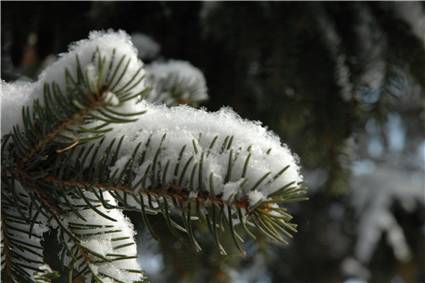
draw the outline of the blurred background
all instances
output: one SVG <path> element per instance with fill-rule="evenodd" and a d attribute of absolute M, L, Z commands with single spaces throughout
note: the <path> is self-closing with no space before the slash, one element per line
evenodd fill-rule
<path fill-rule="evenodd" d="M 221 256 L 209 237 L 202 238 L 204 251 L 196 254 L 186 237 L 172 236 L 161 219 L 152 219 L 161 239 L 158 243 L 146 232 L 135 217 L 142 264 L 152 282 L 174 282 L 305 283 L 400 283 L 425 282 L 425 2 L 326 2 L 249 2 L 243 3 L 200 2 L 1 2 L 1 79 L 7 81 L 36 79 L 41 70 L 56 59 L 55 54 L 66 51 L 69 43 L 86 37 L 91 30 L 122 29 L 130 34 L 142 60 L 147 63 L 168 59 L 186 60 L 201 70 L 207 81 L 209 100 L 200 105 L 212 111 L 228 105 L 245 118 L 260 121 L 273 131 L 299 155 L 311 200 L 290 207 L 300 228 L 288 246 L 274 246 L 262 240 L 245 244 L 247 255 L 243 256 L 228 242 L 229 256 Z"/>

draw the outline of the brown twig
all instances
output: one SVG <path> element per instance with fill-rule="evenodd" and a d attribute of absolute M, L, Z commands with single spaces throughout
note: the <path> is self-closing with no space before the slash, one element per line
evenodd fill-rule
<path fill-rule="evenodd" d="M 35 145 L 31 151 L 24 157 L 18 162 L 18 168 L 22 168 L 26 162 L 34 158 L 46 145 L 52 141 L 64 130 L 72 125 L 76 124 L 81 123 L 89 112 L 94 110 L 100 107 L 106 105 L 101 95 L 96 95 L 97 100 L 91 99 L 91 104 L 87 107 L 76 113 L 67 119 L 63 121 Z"/>
<path fill-rule="evenodd" d="M 66 187 L 77 187 L 83 189 L 91 187 L 102 189 L 106 191 L 112 191 L 130 193 L 135 194 L 135 191 L 126 186 L 120 185 L 111 185 L 100 183 L 94 183 L 81 180 L 61 180 L 54 176 L 45 176 L 42 180 L 59 186 Z M 179 186 L 171 182 L 167 187 L 153 188 L 148 190 L 144 190 L 140 191 L 140 193 L 153 196 L 162 197 L 171 197 L 175 199 L 181 203 L 187 202 L 189 198 L 189 194 L 190 192 Z M 200 203 L 205 203 L 207 202 L 216 203 L 220 205 L 231 205 L 237 208 L 249 209 L 249 202 L 247 198 L 238 199 L 228 203 L 224 200 L 218 196 L 210 194 L 206 192 L 199 192 L 196 198 Z"/>

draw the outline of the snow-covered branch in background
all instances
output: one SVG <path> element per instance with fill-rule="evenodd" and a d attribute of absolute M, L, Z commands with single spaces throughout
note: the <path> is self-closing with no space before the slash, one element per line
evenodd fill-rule
<path fill-rule="evenodd" d="M 146 98 L 147 101 L 155 103 L 164 103 L 171 106 L 173 105 L 182 104 L 198 105 L 199 103 L 204 101 L 208 98 L 206 82 L 204 75 L 199 69 L 184 61 L 175 60 L 171 60 L 166 62 L 154 62 L 146 67 L 148 81 L 153 87 L 152 91 Z"/>
<path fill-rule="evenodd" d="M 394 3 L 395 7 L 394 11 L 396 12 L 398 16 L 408 24 L 410 28 L 412 33 L 421 41 L 425 48 L 425 9 L 421 3 L 417 2 L 410 2 L 408 3 Z"/>
<path fill-rule="evenodd" d="M 406 261 L 410 259 L 411 252 L 402 228 L 395 218 L 391 210 L 392 205 L 397 202 L 407 211 L 412 211 L 421 203 L 425 206 L 425 180 L 423 176 L 423 172 L 418 171 L 410 172 L 405 172 L 386 166 L 375 167 L 372 163 L 363 162 L 357 167 L 366 169 L 367 173 L 359 171 L 352 182 L 352 201 L 359 218 L 358 237 L 355 252 L 358 259 L 365 264 L 369 262 L 382 235 L 385 234 L 388 245 L 392 247 L 394 254 L 399 261 Z"/>
<path fill-rule="evenodd" d="M 321 16 L 317 18 L 318 26 L 322 32 L 323 40 L 328 48 L 331 55 L 335 61 L 335 76 L 336 82 L 340 90 L 342 98 L 346 101 L 350 101 L 353 97 L 353 86 L 351 80 L 351 75 L 350 70 L 348 64 L 347 56 L 344 51 L 341 45 L 341 39 L 337 32 L 333 22 L 331 20 L 324 9 L 320 8 L 319 11 Z"/>
<path fill-rule="evenodd" d="M 159 54 L 161 49 L 160 45 L 152 38 L 149 36 L 145 34 L 139 33 L 135 33 L 131 35 L 131 39 L 135 47 L 137 48 L 138 52 L 138 56 L 143 60 L 152 60 L 156 58 Z"/>

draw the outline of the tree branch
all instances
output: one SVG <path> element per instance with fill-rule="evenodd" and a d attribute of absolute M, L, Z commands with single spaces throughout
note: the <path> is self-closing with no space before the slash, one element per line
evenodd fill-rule
<path fill-rule="evenodd" d="M 121 192 L 134 194 L 137 193 L 128 186 L 118 185 L 112 185 L 101 183 L 95 183 L 83 180 L 62 180 L 54 176 L 50 175 L 40 179 L 46 182 L 63 187 L 75 188 L 75 187 L 83 189 L 92 188 L 103 189 L 101 190 L 108 191 Z M 162 197 L 172 197 L 183 203 L 187 202 L 191 193 L 175 183 L 173 183 L 165 187 L 154 188 L 137 191 L 140 193 L 153 196 Z M 199 192 L 195 198 L 199 203 L 204 203 L 208 202 L 220 205 L 228 205 L 237 208 L 249 209 L 249 203 L 248 198 L 239 199 L 239 200 L 228 201 L 224 200 L 218 196 L 209 194 L 208 192 Z"/>
<path fill-rule="evenodd" d="M 47 145 L 51 142 L 64 130 L 71 126 L 76 125 L 82 122 L 88 113 L 106 105 L 104 100 L 101 95 L 96 95 L 97 100 L 90 99 L 91 103 L 87 108 L 82 109 L 77 113 L 68 118 L 61 122 L 58 126 L 54 128 L 46 135 L 44 139 L 40 140 L 27 155 L 18 162 L 18 168 L 23 168 L 24 164 L 32 159 Z M 90 94 L 86 96 L 91 97 Z M 37 127 L 34 124 L 33 127 Z"/>

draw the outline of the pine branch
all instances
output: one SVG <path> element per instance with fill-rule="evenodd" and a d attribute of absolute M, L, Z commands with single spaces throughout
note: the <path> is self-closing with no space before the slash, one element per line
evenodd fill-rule
<path fill-rule="evenodd" d="M 88 280 L 96 282 L 103 282 L 103 280 L 108 278 L 118 282 L 139 282 L 146 280 L 137 262 L 137 254 L 136 247 L 133 236 L 133 229 L 129 222 L 119 210 L 115 209 L 107 209 L 96 204 L 89 204 L 97 207 L 95 211 L 84 208 L 87 199 L 93 199 L 92 193 L 88 192 L 80 192 L 84 195 L 83 199 L 72 198 L 73 205 L 80 206 L 78 216 L 66 213 L 60 218 L 62 228 L 59 236 L 59 240 L 65 243 L 61 254 L 63 265 L 68 267 L 70 271 L 69 278 L 82 276 Z M 101 196 L 113 205 L 114 201 L 106 192 Z M 103 217 L 97 217 L 97 213 L 102 213 Z"/>
<path fill-rule="evenodd" d="M 112 129 L 111 124 L 134 122 L 143 111 L 132 111 L 134 104 L 141 95 L 149 90 L 143 84 L 144 72 L 141 63 L 130 64 L 132 59 L 113 48 L 108 49 L 102 46 L 93 51 L 90 59 L 76 52 L 73 59 L 73 68 L 70 64 L 55 66 L 65 72 L 65 79 L 60 83 L 46 81 L 53 76 L 47 73 L 39 85 L 44 84 L 43 89 L 35 87 L 33 97 L 33 107 L 24 106 L 22 112 L 22 121 L 7 135 L 2 138 L 2 180 L 15 179 L 25 186 L 23 191 L 31 195 L 28 206 L 38 205 L 40 214 L 45 215 L 44 224 L 49 219 L 51 225 L 56 226 L 62 239 L 67 239 L 67 243 L 73 242 L 78 251 L 74 254 L 75 250 L 64 244 L 64 255 L 80 264 L 79 260 L 83 259 L 83 265 L 70 268 L 70 278 L 77 277 L 72 275 L 72 271 L 81 271 L 85 276 L 89 269 L 90 274 L 84 278 L 98 282 L 113 280 L 120 282 L 144 280 L 143 274 L 134 258 L 136 250 L 124 250 L 124 252 L 134 252 L 132 257 L 107 258 L 102 255 L 100 263 L 92 258 L 100 255 L 85 245 L 80 236 L 68 225 L 67 218 L 68 213 L 63 208 L 49 189 L 40 185 L 40 179 L 50 172 L 49 164 L 60 155 L 85 143 L 99 138 Z M 102 263 L 112 264 L 114 260 L 124 262 L 130 269 L 117 270 L 118 274 L 111 274 L 115 270 L 102 268 Z M 5 261 L 7 271 L 12 261 L 24 266 L 22 257 L 8 252 Z M 18 282 L 42 281 L 44 276 L 41 269 L 38 274 L 28 274 L 28 278 L 19 277 Z M 127 229 L 128 239 L 134 245 L 132 230 Z M 11 243 L 8 231 L 6 231 L 3 243 Z M 9 181 L 6 187 L 8 192 L 15 192 Z M 85 214 L 77 206 L 72 208 L 80 215 Z M 71 54 L 61 60 L 69 61 Z M 30 229 L 35 225 L 27 221 Z M 90 220 L 96 222 L 96 217 Z"/>
<path fill-rule="evenodd" d="M 138 264 L 133 227 L 121 211 L 139 211 L 146 226 L 155 236 L 148 214 L 162 214 L 170 230 L 185 232 L 196 249 L 201 249 L 195 234 L 195 223 L 202 221 L 206 223 L 222 255 L 226 253 L 220 241 L 220 233 L 227 229 L 240 250 L 243 238 L 239 233 L 239 226 L 255 239 L 252 227 L 273 241 L 285 243 L 297 229 L 283 204 L 305 199 L 305 191 L 296 158 L 277 138 L 258 124 L 241 120 L 237 115 L 228 110 L 211 113 L 186 107 L 169 108 L 138 101 L 150 89 L 145 86 L 143 64 L 135 59 L 136 55 L 124 36 L 115 34 L 94 35 L 91 40 L 75 45 L 73 50 L 44 72 L 35 88 L 32 108 L 24 101 L 21 121 L 11 120 L 15 126 L 2 139 L 2 180 L 6 189 L 1 203 L 13 211 L 13 217 L 22 217 L 18 223 L 29 238 L 33 228 L 43 225 L 56 228 L 62 248 L 60 256 L 62 265 L 69 271 L 68 279 L 82 278 L 88 282 L 139 282 L 146 280 Z M 2 216 L 5 252 L 5 276 L 15 272 L 15 266 L 27 266 L 24 259 L 10 247 L 16 239 L 10 236 L 11 220 Z M 28 273 L 28 280 L 43 280 L 49 273 L 42 269 L 42 254 L 35 267 L 37 273 Z M 20 203 L 21 194 L 28 196 L 24 205 L 11 206 L 12 202 Z M 185 87 L 176 78 L 170 87 Z M 193 93 L 195 84 L 188 84 L 185 90 Z M 15 189 L 15 182 L 22 186 L 19 192 Z M 6 115 L 13 116 L 9 108 Z"/>
<path fill-rule="evenodd" d="M 65 71 L 65 94 L 58 84 L 45 82 L 43 92 L 43 102 L 37 99 L 34 102 L 32 109 L 24 107 L 22 111 L 23 123 L 23 132 L 16 126 L 13 131 L 14 144 L 19 147 L 21 151 L 16 151 L 18 159 L 18 167 L 22 168 L 30 161 L 48 152 L 56 151 L 60 153 L 80 144 L 102 137 L 106 133 L 111 130 L 110 124 L 117 123 L 127 123 L 137 121 L 136 117 L 144 112 L 122 112 L 118 110 L 127 102 L 147 92 L 148 87 L 134 93 L 134 89 L 143 77 L 140 73 L 142 67 L 127 81 L 122 81 L 123 77 L 127 70 L 130 62 L 128 59 L 125 67 L 120 67 L 127 56 L 123 55 L 116 63 L 114 49 L 110 61 L 98 49 L 92 55 L 92 59 L 90 63 L 85 69 L 81 66 L 79 56 L 75 57 L 75 75 L 74 77 L 66 66 Z M 92 68 L 96 68 L 97 74 L 91 74 Z M 53 150 L 49 148 L 46 146 L 53 146 Z M 105 69 L 108 63 L 109 68 Z"/>
<path fill-rule="evenodd" d="M 86 190 L 92 188 L 100 189 L 102 191 L 111 191 L 117 193 L 125 193 L 134 194 L 135 192 L 130 186 L 120 185 L 115 185 L 100 183 L 95 183 L 84 180 L 62 180 L 50 175 L 42 178 L 42 181 L 49 184 L 66 189 L 73 188 L 77 188 Z M 171 184 L 166 187 L 160 187 L 147 190 L 140 190 L 139 193 L 147 197 L 161 198 L 166 197 L 176 199 L 178 202 L 183 203 L 188 201 L 190 197 L 190 192 L 181 187 L 176 184 Z M 201 203 L 209 203 L 207 202 L 215 203 L 219 205 L 232 205 L 237 208 L 241 208 L 248 209 L 248 199 L 228 201 L 219 197 L 206 193 L 200 193 L 194 198 Z"/>
<path fill-rule="evenodd" d="M 186 104 L 194 106 L 208 99 L 206 81 L 201 71 L 187 62 L 176 60 L 171 60 L 167 62 L 155 62 L 147 66 L 147 79 L 150 85 L 152 85 L 152 90 L 145 98 L 145 100 L 154 103 L 164 103 L 168 106 L 174 106 L 180 104 Z"/>
<path fill-rule="evenodd" d="M 90 192 L 79 191 L 80 196 L 69 195 L 70 203 L 73 207 L 72 215 L 59 203 L 53 202 L 51 197 L 46 196 L 43 189 L 29 176 L 22 172 L 15 171 L 16 175 L 26 187 L 32 191 L 34 197 L 41 203 L 40 208 L 43 215 L 49 215 L 53 226 L 57 227 L 59 234 L 58 238 L 59 242 L 64 244 L 60 257 L 63 266 L 67 267 L 69 280 L 80 277 L 85 278 L 91 282 L 102 282 L 106 277 L 121 283 L 131 279 L 131 282 L 145 282 L 146 280 L 136 260 L 137 257 L 132 227 L 118 209 L 110 209 L 115 206 L 111 204 L 109 209 L 100 206 L 96 203 L 92 203 L 93 197 Z M 109 221 L 100 226 L 98 213 L 102 215 L 103 222 Z M 117 269 L 111 264 L 119 261 L 121 268 Z M 107 199 L 109 194 L 101 192 L 103 200 Z M 109 242 L 109 253 L 99 251 L 99 248 L 108 251 Z M 115 202 L 110 196 L 106 202 Z M 117 219 L 111 218 L 111 214 L 115 215 Z"/>
<path fill-rule="evenodd" d="M 193 147 L 183 162 L 182 152 L 175 161 L 171 159 L 172 153 L 167 153 L 173 145 L 164 136 L 160 138 L 152 134 L 147 139 L 136 144 L 133 149 L 127 149 L 127 154 L 121 152 L 121 144 L 126 142 L 123 138 L 116 145 L 116 138 L 106 145 L 102 139 L 98 144 L 69 151 L 56 161 L 56 172 L 61 172 L 61 179 L 54 175 L 48 175 L 40 179 L 44 186 L 59 188 L 57 198 L 65 199 L 64 195 L 81 190 L 94 192 L 94 200 L 105 207 L 109 206 L 102 198 L 102 192 L 109 191 L 120 204 L 116 208 L 141 212 L 143 221 L 149 226 L 147 214 L 163 214 L 170 229 L 187 232 L 196 248 L 200 249 L 193 233 L 192 222 L 202 220 L 207 222 L 222 253 L 225 253 L 218 238 L 218 231 L 227 228 L 234 238 L 238 247 L 241 239 L 234 226 L 241 225 L 249 235 L 254 236 L 248 226 L 254 227 L 274 241 L 286 243 L 291 234 L 296 231 L 296 225 L 290 223 L 291 217 L 284 208 L 278 205 L 305 199 L 305 189 L 295 181 L 285 181 L 285 175 L 292 165 L 287 165 L 277 172 L 264 174 L 255 181 L 248 176 L 258 174 L 255 167 L 249 167 L 251 157 L 255 163 L 258 155 L 241 148 L 236 151 L 231 145 L 232 138 L 215 138 L 213 141 L 222 140 L 224 146 L 209 146 L 206 153 L 192 140 L 181 148 Z M 203 171 L 201 167 L 208 168 L 216 161 L 217 154 L 227 156 L 221 160 L 227 160 L 224 184 L 214 184 L 214 171 Z M 244 178 L 234 177 L 239 182 L 234 185 L 233 194 L 218 188 L 230 182 L 234 171 Z M 78 156 L 73 163 L 65 162 L 71 156 Z M 62 202 L 68 211 L 76 210 L 71 206 Z M 160 145 L 153 145 L 155 139 Z M 75 176 L 76 169 L 81 172 Z M 163 155 L 158 154 L 160 147 Z M 170 172 L 174 166 L 174 173 Z"/>

